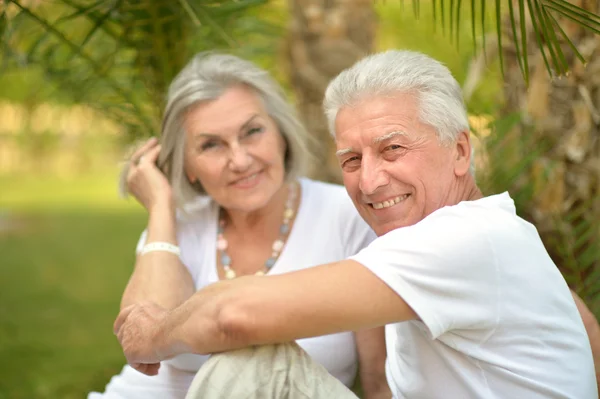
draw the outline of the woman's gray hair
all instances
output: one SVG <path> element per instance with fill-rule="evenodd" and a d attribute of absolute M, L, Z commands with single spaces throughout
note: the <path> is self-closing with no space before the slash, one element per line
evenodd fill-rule
<path fill-rule="evenodd" d="M 160 137 L 161 149 L 158 161 L 159 168 L 164 172 L 171 184 L 176 203 L 181 207 L 206 193 L 199 183 L 190 183 L 184 171 L 184 158 L 185 134 L 183 124 L 183 117 L 190 108 L 201 102 L 215 100 L 231 87 L 240 84 L 246 85 L 253 90 L 263 103 L 269 116 L 274 120 L 287 145 L 284 159 L 285 175 L 287 180 L 303 175 L 310 160 L 309 142 L 310 136 L 298 117 L 293 106 L 288 102 L 281 87 L 268 73 L 251 62 L 233 55 L 208 52 L 203 52 L 196 55 L 173 80 L 169 88 Z"/>
<path fill-rule="evenodd" d="M 470 130 L 467 113 L 460 86 L 446 66 L 430 57 L 418 52 L 391 50 L 366 57 L 341 73 L 328 85 L 324 100 L 324 109 L 331 134 L 335 136 L 335 120 L 340 109 L 345 106 L 352 106 L 366 98 L 375 96 L 412 92 L 418 96 L 420 117 L 421 122 L 432 126 L 436 131 L 441 143 L 449 144 L 455 141 L 459 133 Z M 474 158 L 472 153 L 470 171 L 474 176 Z"/>

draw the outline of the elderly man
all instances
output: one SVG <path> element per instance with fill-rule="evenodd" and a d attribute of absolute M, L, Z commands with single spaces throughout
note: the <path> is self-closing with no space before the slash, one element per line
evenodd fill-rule
<path fill-rule="evenodd" d="M 446 67 L 421 53 L 392 51 L 370 56 L 339 75 L 328 87 L 324 106 L 336 140 L 344 184 L 357 209 L 380 238 L 350 259 L 284 275 L 246 278 L 222 282 L 200 291 L 177 309 L 167 312 L 150 304 L 123 309 L 114 326 L 129 362 L 148 374 L 155 372 L 160 361 L 183 352 L 213 353 L 262 344 L 282 343 L 305 337 L 386 325 L 387 375 L 394 398 L 598 398 L 591 348 L 584 325 L 565 281 L 549 257 L 534 227 L 516 215 L 514 203 L 507 193 L 483 197 L 473 178 L 469 125 L 459 86 Z M 329 384 L 323 374 L 291 346 L 272 351 L 274 362 L 282 351 L 291 371 L 299 362 L 305 373 L 286 373 L 266 391 L 251 396 L 319 397 L 352 397 L 341 390 L 308 391 L 305 386 L 290 396 L 295 376 L 317 375 L 318 384 Z M 261 355 L 257 348 L 246 359 Z M 220 383 L 231 387 L 233 379 Z"/>

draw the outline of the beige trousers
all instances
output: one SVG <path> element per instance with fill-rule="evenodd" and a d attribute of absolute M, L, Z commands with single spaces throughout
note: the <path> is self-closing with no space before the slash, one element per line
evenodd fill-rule
<path fill-rule="evenodd" d="M 257 346 L 214 355 L 203 365 L 196 375 L 187 394 L 186 399 L 339 399 L 358 399 L 342 382 L 329 374 L 325 368 L 311 359 L 309 355 L 295 343 L 273 345 Z"/>

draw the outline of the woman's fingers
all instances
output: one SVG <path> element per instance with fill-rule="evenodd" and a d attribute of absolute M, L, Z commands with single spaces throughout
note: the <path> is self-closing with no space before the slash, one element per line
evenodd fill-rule
<path fill-rule="evenodd" d="M 140 155 L 139 163 L 155 164 L 160 152 L 161 146 L 159 145 L 154 146 L 156 147 L 151 148 L 141 156 Z"/>
<path fill-rule="evenodd" d="M 157 375 L 160 367 L 160 363 L 147 364 L 139 363 L 135 363 L 131 365 L 131 366 L 138 371 L 144 374 L 151 376 Z"/>
<path fill-rule="evenodd" d="M 138 162 L 140 157 L 157 144 L 157 139 L 153 137 L 153 138 L 149 139 L 145 144 L 135 151 L 131 158 L 132 162 L 135 164 L 139 163 Z"/>
<path fill-rule="evenodd" d="M 172 193 L 169 183 L 167 179 L 156 165 L 161 149 L 157 139 L 151 139 L 137 150 L 134 154 L 129 164 L 126 179 L 127 191 L 137 199 L 146 209 L 150 209 L 154 203 L 158 201 L 163 202 L 164 198 L 168 197 L 167 203 L 170 201 Z"/>

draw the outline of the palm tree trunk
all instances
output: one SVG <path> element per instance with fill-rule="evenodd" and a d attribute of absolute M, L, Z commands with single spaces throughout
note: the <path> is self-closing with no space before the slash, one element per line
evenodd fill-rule
<path fill-rule="evenodd" d="M 323 95 L 329 81 L 339 73 L 372 51 L 373 47 L 376 23 L 373 2 L 369 0 L 289 0 L 291 16 L 286 56 L 290 66 L 289 74 L 299 112 L 309 131 L 315 138 L 315 152 L 319 161 L 311 167 L 310 176 L 321 180 L 337 182 L 341 181 L 339 167 L 334 155 L 334 142 L 328 130 L 322 110 Z"/>

